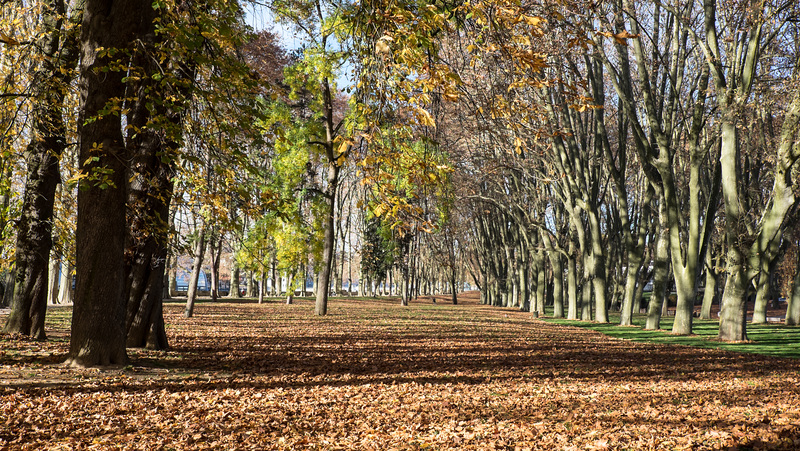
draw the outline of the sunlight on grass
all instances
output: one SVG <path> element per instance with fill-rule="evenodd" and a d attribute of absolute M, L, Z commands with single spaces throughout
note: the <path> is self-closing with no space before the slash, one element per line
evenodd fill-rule
<path fill-rule="evenodd" d="M 717 341 L 719 322 L 714 320 L 701 320 L 695 319 L 693 323 L 693 336 L 677 336 L 670 333 L 674 321 L 674 317 L 661 317 L 661 330 L 643 330 L 647 315 L 634 315 L 633 324 L 638 327 L 627 327 L 619 326 L 619 315 L 611 313 L 608 324 L 560 319 L 544 318 L 545 321 L 556 324 L 577 327 L 597 331 L 612 337 L 631 341 L 683 345 L 701 348 L 716 349 L 780 357 L 800 358 L 800 327 L 791 327 L 780 324 L 747 325 L 748 342 L 738 343 L 728 343 Z"/>

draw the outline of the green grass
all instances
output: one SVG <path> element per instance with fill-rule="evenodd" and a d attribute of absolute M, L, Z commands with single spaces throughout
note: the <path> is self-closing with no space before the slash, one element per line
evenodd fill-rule
<path fill-rule="evenodd" d="M 635 315 L 633 320 L 635 327 L 625 327 L 619 326 L 619 316 L 612 313 L 609 318 L 610 323 L 606 324 L 550 318 L 544 318 L 545 321 L 556 324 L 578 327 L 597 331 L 612 337 L 639 342 L 674 344 L 690 346 L 701 348 L 711 348 L 739 352 L 781 357 L 800 358 L 800 327 L 791 327 L 780 324 L 747 325 L 748 342 L 730 343 L 722 342 L 717 340 L 719 322 L 715 320 L 702 320 L 694 319 L 693 324 L 693 336 L 677 336 L 670 333 L 674 321 L 674 317 L 661 317 L 661 329 L 656 331 L 643 329 L 646 319 L 646 315 Z"/>

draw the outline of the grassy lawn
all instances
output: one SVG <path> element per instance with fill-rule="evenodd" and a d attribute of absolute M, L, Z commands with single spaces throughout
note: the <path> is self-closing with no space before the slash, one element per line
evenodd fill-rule
<path fill-rule="evenodd" d="M 610 312 L 608 324 L 549 318 L 543 318 L 550 323 L 577 327 L 597 331 L 611 337 L 639 342 L 674 344 L 713 349 L 722 349 L 731 351 L 781 357 L 800 358 L 800 327 L 775 324 L 747 325 L 748 342 L 738 343 L 725 343 L 717 340 L 719 324 L 718 320 L 700 320 L 695 318 L 693 322 L 693 336 L 677 336 L 670 333 L 675 317 L 661 317 L 661 330 L 643 330 L 647 315 L 636 314 L 633 319 L 634 327 L 619 327 L 619 315 Z"/>

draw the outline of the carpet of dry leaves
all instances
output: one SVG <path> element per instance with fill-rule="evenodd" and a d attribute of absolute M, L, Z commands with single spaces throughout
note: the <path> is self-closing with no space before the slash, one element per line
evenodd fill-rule
<path fill-rule="evenodd" d="M 800 449 L 800 361 L 707 350 L 612 340 L 594 332 L 558 326 L 532 319 L 529 314 L 477 305 L 475 299 L 462 298 L 458 306 L 420 301 L 405 309 L 392 300 L 331 300 L 328 317 L 315 317 L 310 300 L 290 305 L 279 303 L 199 303 L 194 319 L 182 319 L 182 304 L 166 304 L 168 332 L 173 347 L 167 353 L 130 349 L 132 364 L 124 368 L 77 370 L 60 365 L 68 345 L 66 320 L 50 328 L 51 341 L 41 343 L 0 335 L 0 449 L 176 449 L 351 449 L 378 450 L 453 449 L 566 450 L 643 449 Z"/>

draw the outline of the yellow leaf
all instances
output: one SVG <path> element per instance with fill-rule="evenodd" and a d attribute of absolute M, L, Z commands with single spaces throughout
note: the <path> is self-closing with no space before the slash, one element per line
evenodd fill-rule
<path fill-rule="evenodd" d="M 417 108 L 416 111 L 417 118 L 418 118 L 421 125 L 426 126 L 435 127 L 435 122 L 432 116 L 426 110 L 421 108 Z"/>
<path fill-rule="evenodd" d="M 4 43 L 8 45 L 19 45 L 20 43 L 11 37 L 7 35 L 4 33 L 0 32 L 0 42 Z"/>
<path fill-rule="evenodd" d="M 543 20 L 539 17 L 533 16 L 524 16 L 523 20 L 524 20 L 527 25 L 535 27 L 538 27 Z"/>

